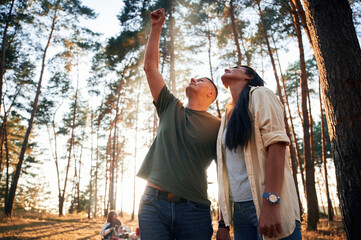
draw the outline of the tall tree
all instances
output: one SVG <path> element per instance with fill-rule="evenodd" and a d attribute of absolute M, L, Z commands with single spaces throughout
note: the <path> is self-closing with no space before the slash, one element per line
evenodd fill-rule
<path fill-rule="evenodd" d="M 358 227 L 361 223 L 361 205 L 357 203 L 361 200 L 361 161 L 358 160 L 361 153 L 361 130 L 361 123 L 360 119 L 361 111 L 360 107 L 361 103 L 361 94 L 359 90 L 361 86 L 361 52 L 354 25 L 352 19 L 352 12 L 348 0 L 332 0 L 328 1 L 314 0 L 303 0 L 306 12 L 307 24 L 310 30 L 314 50 L 320 76 L 322 90 L 323 100 L 325 106 L 327 119 L 336 171 L 338 194 L 341 202 L 340 204 L 346 232 L 348 239 L 361 239 L 361 229 Z"/>
<path fill-rule="evenodd" d="M 240 48 L 238 37 L 238 33 L 237 28 L 235 17 L 234 4 L 234 0 L 230 0 L 229 3 L 229 11 L 228 13 L 231 20 L 232 26 L 233 36 L 235 44 L 237 51 L 237 59 L 238 57 L 237 65 L 241 65 L 242 61 L 242 54 Z"/>
<path fill-rule="evenodd" d="M 7 15 L 4 20 L 5 20 L 5 24 L 3 32 L 1 48 L 0 70 L 0 113 L 1 111 L 2 97 L 3 81 L 5 70 L 5 63 L 6 49 L 8 34 L 7 34 L 10 24 L 12 16 L 13 8 L 14 8 L 15 0 L 11 0 L 10 5 L 9 11 Z"/>
<path fill-rule="evenodd" d="M 48 16 L 51 24 L 47 30 L 49 31 L 45 47 L 42 51 L 42 60 L 37 88 L 32 106 L 26 134 L 24 138 L 21 151 L 19 155 L 19 159 L 14 176 L 12 182 L 9 194 L 9 198 L 6 203 L 5 210 L 5 216 L 11 217 L 12 213 L 15 196 L 19 178 L 20 178 L 21 169 L 23 164 L 30 134 L 33 126 L 35 115 L 37 111 L 38 104 L 43 80 L 46 62 L 46 58 L 50 45 L 52 41 L 54 32 L 60 29 L 56 26 L 58 26 L 60 16 L 65 19 L 62 20 L 69 21 L 70 16 L 74 17 L 75 20 L 80 16 L 94 17 L 94 14 L 92 10 L 82 5 L 80 1 L 76 0 L 72 0 L 68 2 L 63 2 L 59 0 L 50 1 L 46 0 L 42 1 L 39 1 L 39 5 L 37 6 L 40 10 L 39 16 Z M 63 16 L 67 14 L 67 16 Z"/>
<path fill-rule="evenodd" d="M 296 32 L 299 52 L 300 58 L 300 81 L 301 93 L 302 113 L 303 137 L 304 153 L 306 176 L 306 189 L 307 211 L 307 228 L 311 230 L 317 229 L 317 224 L 319 216 L 318 209 L 318 204 L 316 191 L 315 187 L 314 164 L 313 160 L 311 156 L 311 148 L 310 125 L 309 109 L 307 106 L 307 102 L 309 93 L 307 76 L 306 67 L 306 63 L 304 55 L 304 47 L 303 43 L 299 17 L 296 11 L 296 8 L 292 2 L 290 2 L 292 12 L 291 10 L 294 25 Z"/>
<path fill-rule="evenodd" d="M 8 201 L 6 202 L 5 211 L 5 216 L 11 217 L 12 213 L 16 190 L 18 183 L 23 162 L 28 141 L 33 124 L 34 119 L 37 109 L 38 102 L 40 94 L 43 75 L 45 67 L 45 63 L 47 51 L 50 45 L 55 27 L 57 17 L 58 7 L 59 2 L 57 2 L 54 7 L 54 10 L 52 18 L 52 23 L 47 43 L 43 51 L 42 64 L 40 75 L 34 101 L 30 119 L 29 118 L 27 131 L 24 139 L 21 152 L 20 151 L 19 161 L 16 168 L 16 172 L 13 179 L 10 190 L 9 197 Z"/>
<path fill-rule="evenodd" d="M 4 82 L 5 80 L 4 78 L 6 71 L 12 69 L 12 65 L 19 59 L 13 58 L 20 54 L 15 53 L 21 51 L 20 46 L 15 45 L 22 45 L 22 42 L 26 42 L 26 37 L 24 37 L 24 33 L 26 24 L 32 23 L 33 19 L 32 14 L 28 10 L 30 3 L 25 0 L 6 0 L 1 2 L 0 7 L 0 24 L 1 28 L 0 33 L 2 36 L 1 48 L 0 53 L 0 112 L 2 111 Z"/>

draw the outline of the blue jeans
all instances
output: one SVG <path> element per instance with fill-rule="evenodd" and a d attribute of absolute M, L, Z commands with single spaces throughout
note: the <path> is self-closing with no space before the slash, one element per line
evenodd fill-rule
<path fill-rule="evenodd" d="M 178 203 L 170 202 L 166 200 L 158 198 L 157 194 L 150 194 L 146 191 L 141 198 L 138 216 L 139 223 L 140 237 L 143 240 L 210 240 L 213 233 L 210 211 L 210 206 L 200 203 L 190 201 Z"/>
<path fill-rule="evenodd" d="M 258 221 L 255 207 L 253 201 L 249 201 L 245 202 L 234 202 L 234 213 L 233 217 L 234 229 L 234 234 L 235 240 L 260 240 L 262 239 L 259 234 L 258 229 Z M 296 220 L 296 227 L 293 233 L 289 236 L 280 240 L 301 240 L 302 238 L 301 233 L 300 222 Z"/>

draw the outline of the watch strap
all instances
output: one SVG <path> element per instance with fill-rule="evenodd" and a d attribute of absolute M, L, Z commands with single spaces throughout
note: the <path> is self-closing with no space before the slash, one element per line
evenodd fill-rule
<path fill-rule="evenodd" d="M 262 195 L 262 199 L 263 198 L 267 199 L 267 201 L 273 204 L 279 204 L 280 202 L 280 197 L 275 193 L 268 193 L 264 192 Z M 276 201 L 272 201 L 270 198 L 272 194 L 273 195 L 276 197 Z"/>

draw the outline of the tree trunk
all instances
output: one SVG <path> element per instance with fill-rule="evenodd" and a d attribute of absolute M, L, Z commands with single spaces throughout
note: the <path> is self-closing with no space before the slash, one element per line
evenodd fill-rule
<path fill-rule="evenodd" d="M 174 15 L 173 17 L 174 10 L 173 1 L 170 2 L 169 15 L 169 27 L 170 41 L 169 45 L 170 63 L 170 74 L 169 85 L 170 91 L 174 94 L 176 94 L 175 77 L 175 31 L 174 29 L 175 25 Z"/>
<path fill-rule="evenodd" d="M 296 7 L 297 8 L 297 12 L 303 28 L 308 38 L 311 48 L 313 48 L 313 44 L 309 29 L 306 22 L 306 17 L 305 12 L 302 5 L 300 0 L 292 0 L 291 5 L 293 4 L 294 11 Z"/>
<path fill-rule="evenodd" d="M 82 136 L 80 150 L 80 154 L 78 164 L 79 162 L 78 171 L 78 178 L 76 187 L 77 195 L 77 210 L 78 214 L 81 210 L 80 195 L 81 175 L 82 163 L 82 158 L 84 146 L 85 133 L 86 125 L 86 123 L 83 130 Z M 92 177 L 92 173 L 90 176 L 90 180 Z M 85 119 L 85 123 L 87 122 L 86 117 Z M 90 215 L 88 215 L 88 218 L 90 218 Z M 91 187 L 90 190 L 91 192 Z M 90 202 L 89 205 L 90 207 Z M 91 165 L 90 166 L 91 168 Z M 90 214 L 90 211 L 89 212 Z"/>
<path fill-rule="evenodd" d="M 115 189 L 115 178 L 116 180 L 115 174 L 115 170 L 117 166 L 118 151 L 117 150 L 117 137 L 118 139 L 117 130 L 117 126 L 119 114 L 119 107 L 120 91 L 118 92 L 116 110 L 114 121 L 114 131 L 112 145 L 112 158 L 110 168 L 110 180 L 109 191 L 110 209 L 115 211 L 116 207 L 116 194 L 114 193 Z"/>
<path fill-rule="evenodd" d="M 106 152 L 106 159 L 105 164 L 106 162 L 105 179 L 105 183 L 104 202 L 104 217 L 107 217 L 107 215 L 109 208 L 109 195 L 107 199 L 107 191 L 109 194 L 108 187 L 108 181 L 110 186 L 110 181 L 111 177 L 110 177 L 111 159 L 111 137 L 114 121 L 111 121 L 111 126 L 109 130 L 109 134 L 107 143 Z"/>
<path fill-rule="evenodd" d="M 234 0 L 230 0 L 229 7 L 229 16 L 231 20 L 232 26 L 233 35 L 235 44 L 237 51 L 237 59 L 238 57 L 237 65 L 241 65 L 242 59 L 242 54 L 240 48 L 239 42 L 238 39 L 238 35 L 236 23 L 234 13 L 234 5 L 233 7 Z"/>
<path fill-rule="evenodd" d="M 209 23 L 207 19 L 207 30 L 208 48 L 208 58 L 209 66 L 210 70 L 211 80 L 214 81 L 213 73 L 212 60 L 211 55 L 212 57 L 212 43 L 211 32 L 209 27 Z M 218 116 L 218 118 L 222 119 L 221 118 L 221 112 L 219 106 L 218 97 L 216 100 L 216 108 Z"/>
<path fill-rule="evenodd" d="M 123 145 L 124 145 L 125 137 L 124 138 L 121 144 L 121 148 L 123 149 L 122 151 L 121 166 L 121 171 L 120 169 L 121 177 L 121 186 L 123 186 L 124 178 L 124 174 L 125 170 L 124 165 L 125 164 L 124 161 L 124 152 Z M 123 188 L 122 187 L 121 197 L 122 195 L 121 199 L 121 203 L 120 212 L 121 217 L 123 217 L 123 196 L 124 196 L 123 192 Z"/>
<path fill-rule="evenodd" d="M 3 120 L 3 122 L 1 126 L 1 134 L 0 151 L 0 182 L 1 182 L 3 174 L 4 163 L 3 158 L 4 141 L 5 133 L 4 135 L 5 129 L 4 121 L 5 117 Z"/>
<path fill-rule="evenodd" d="M 9 156 L 8 143 L 7 123 L 7 116 L 5 112 L 4 120 L 3 125 L 4 123 L 4 137 L 6 161 L 6 179 L 5 196 L 5 206 L 7 202 L 8 204 L 9 196 L 9 184 L 10 176 L 9 172 L 10 162 Z"/>
<path fill-rule="evenodd" d="M 57 175 L 58 193 L 58 197 L 59 207 L 60 205 L 61 193 L 60 176 L 59 165 L 57 149 L 57 135 L 55 123 L 55 117 L 57 112 L 61 105 L 60 105 L 54 113 L 52 120 L 52 129 L 54 137 L 54 150 L 52 150 L 53 158 L 55 163 Z M 50 148 L 52 148 L 52 141 L 51 140 L 49 126 L 47 126 L 48 130 L 49 142 Z M 59 212 L 60 212 L 60 207 L 58 208 Z"/>
<path fill-rule="evenodd" d="M 290 121 L 291 125 L 286 124 L 286 131 L 289 138 L 291 139 L 290 127 L 292 132 L 293 142 L 291 141 L 290 145 L 291 163 L 293 174 L 293 176 L 295 184 L 298 197 L 299 207 L 301 218 L 303 213 L 303 208 L 302 203 L 300 199 L 300 195 L 297 174 L 297 163 L 300 168 L 303 186 L 305 187 L 304 183 L 303 172 L 303 168 L 300 159 L 301 159 L 299 151 L 299 148 L 293 124 L 293 121 L 288 100 L 288 96 L 285 85 L 285 80 L 282 72 L 281 65 L 279 60 L 277 48 L 275 48 L 275 52 L 277 57 L 280 73 L 281 77 L 283 93 L 284 93 L 284 98 L 286 106 L 285 105 L 284 112 L 285 116 L 287 116 L 285 108 L 287 107 L 289 116 L 288 118 Z M 273 36 L 272 38 L 274 43 L 275 43 Z"/>
<path fill-rule="evenodd" d="M 41 90 L 41 86 L 44 72 L 45 68 L 46 55 L 55 29 L 55 25 L 57 17 L 57 9 L 56 9 L 53 16 L 52 20 L 52 24 L 50 32 L 46 46 L 43 53 L 42 59 L 42 63 L 39 80 L 35 97 L 32 109 L 30 118 L 28 122 L 28 126 L 21 149 L 18 162 L 13 180 L 11 186 L 9 194 L 9 198 L 5 206 L 5 210 L 4 217 L 11 217 L 15 198 L 16 191 L 24 159 L 30 135 L 32 129 L 33 123 L 37 109 Z"/>
<path fill-rule="evenodd" d="M 296 135 L 294 126 L 293 121 L 293 119 L 289 104 L 287 91 L 286 88 L 286 82 L 283 75 L 280 62 L 279 60 L 277 48 L 275 51 L 277 58 L 280 71 L 282 85 L 282 89 L 283 89 L 285 103 L 287 110 L 290 122 L 290 129 L 292 133 L 292 137 L 294 146 L 293 149 L 296 153 L 295 158 L 296 162 L 294 163 L 299 165 L 300 170 L 301 178 L 304 190 L 306 189 L 305 184 L 304 172 L 302 163 L 301 158 L 300 151 L 297 139 L 297 135 Z M 301 214 L 303 212 L 303 208 L 299 197 L 300 211 Z M 297 176 L 295 181 L 298 193 L 299 195 Z M 275 45 L 275 41 L 273 37 L 272 36 L 272 39 Z M 296 170 L 297 172 L 297 166 L 295 166 Z"/>
<path fill-rule="evenodd" d="M 137 145 L 138 147 L 137 140 L 138 123 L 139 113 L 139 106 L 141 87 L 141 83 L 139 80 L 138 87 L 138 92 L 137 97 L 136 108 L 135 131 L 135 140 L 134 159 L 134 167 L 133 186 L 133 209 L 132 211 L 131 220 L 134 220 L 135 211 L 135 207 L 136 185 L 136 169 L 137 151 Z"/>
<path fill-rule="evenodd" d="M 89 198 L 88 215 L 88 219 L 92 218 L 91 217 L 91 207 L 93 194 L 92 191 L 93 185 L 92 187 L 93 174 L 93 170 L 94 152 L 94 144 L 93 140 L 94 136 L 94 123 L 93 125 L 94 117 L 94 113 L 92 107 L 91 108 L 91 118 L 90 122 L 91 126 L 91 132 L 90 136 L 91 140 L 91 152 L 90 167 L 90 171 L 89 190 Z M 91 102 L 93 102 L 92 100 Z"/>
<path fill-rule="evenodd" d="M 326 214 L 325 206 L 322 195 L 324 194 L 321 194 L 320 196 L 320 200 L 322 208 L 323 213 Z M 324 192 L 322 191 L 320 182 L 319 178 L 316 178 L 316 186 L 317 186 L 320 193 Z M 319 167 L 319 173 L 321 176 L 322 177 L 321 167 L 320 169 Z"/>
<path fill-rule="evenodd" d="M 74 140 L 75 134 L 74 136 L 75 124 L 77 111 L 77 107 L 78 89 L 78 85 L 77 87 L 74 98 L 73 114 L 71 130 L 71 135 L 69 144 L 68 155 L 68 159 L 66 167 L 66 171 L 63 189 L 62 188 L 61 200 L 59 203 L 59 205 L 63 205 L 64 204 L 66 189 L 67 184 L 68 180 L 68 175 L 70 166 L 72 150 L 73 148 Z M 63 216 L 63 206 L 62 206 L 58 209 L 61 209 L 61 211 L 59 211 L 59 216 Z"/>
<path fill-rule="evenodd" d="M 109 195 L 107 199 L 108 185 L 108 181 L 110 186 L 110 179 L 111 179 L 110 175 L 110 171 L 112 160 L 111 154 L 112 152 L 111 148 L 112 138 L 112 130 L 114 126 L 114 121 L 111 121 L 110 123 L 108 141 L 107 140 L 106 155 L 106 161 L 105 182 L 104 204 L 104 217 L 107 217 L 107 212 L 108 214 L 110 200 Z"/>
<path fill-rule="evenodd" d="M 328 217 L 329 221 L 333 221 L 333 216 L 334 216 L 332 204 L 330 197 L 328 182 L 327 164 L 326 151 L 326 141 L 325 130 L 324 117 L 322 100 L 321 89 L 321 84 L 319 81 L 319 98 L 320 106 L 321 126 L 321 132 L 322 152 L 322 159 L 324 170 L 325 186 L 326 190 L 326 194 L 328 206 Z"/>
<path fill-rule="evenodd" d="M 361 103 L 361 51 L 355 30 L 352 18 L 352 12 L 348 0 L 331 0 L 327 1 L 313 0 L 303 0 L 305 8 L 308 25 L 314 45 L 315 56 L 318 66 L 320 77 L 323 97 L 323 101 L 325 106 L 328 126 L 335 165 L 338 188 L 338 192 L 342 214 L 346 232 L 348 239 L 361 239 L 361 230 L 359 227 L 361 224 L 361 206 L 359 203 L 361 199 L 361 161 L 359 161 L 361 153 L 361 123 L 360 119 L 361 113 L 360 107 Z"/>
<path fill-rule="evenodd" d="M 110 166 L 109 172 L 110 171 L 109 191 L 109 198 L 110 210 L 116 210 L 114 209 L 115 201 L 114 203 L 115 196 L 114 192 L 115 180 L 115 171 L 116 153 L 116 141 L 117 135 L 116 137 L 117 122 L 116 124 L 117 119 L 118 111 L 116 111 L 116 116 L 114 122 L 115 122 L 114 127 L 112 141 L 112 154 Z"/>
<path fill-rule="evenodd" d="M 316 191 L 315 187 L 314 164 L 311 157 L 311 147 L 309 118 L 309 114 L 307 106 L 307 97 L 309 93 L 308 88 L 306 68 L 301 30 L 299 21 L 299 17 L 295 9 L 295 6 L 290 2 L 293 21 L 296 32 L 299 49 L 300 59 L 300 66 L 301 74 L 300 79 L 301 93 L 301 97 L 303 134 L 304 153 L 306 176 L 306 189 L 307 211 L 307 229 L 312 230 L 316 230 L 319 215 L 318 210 L 318 203 Z"/>
<path fill-rule="evenodd" d="M 94 216 L 96 219 L 97 215 L 98 197 L 98 170 L 100 165 L 99 146 L 100 128 L 102 117 L 102 111 L 103 101 L 100 106 L 99 114 L 97 124 L 97 133 L 96 138 L 97 142 L 96 147 L 96 156 L 95 175 L 95 180 L 94 185 L 95 183 L 94 192 Z"/>
<path fill-rule="evenodd" d="M 15 1 L 16 0 L 12 0 L 8 15 L 6 16 L 5 25 L 3 33 L 1 49 L 0 71 L 0 111 L 1 113 L 2 98 L 3 98 L 2 94 L 3 88 L 3 82 L 5 71 L 5 63 L 6 53 L 7 35 L 7 31 L 9 27 L 12 13 Z"/>

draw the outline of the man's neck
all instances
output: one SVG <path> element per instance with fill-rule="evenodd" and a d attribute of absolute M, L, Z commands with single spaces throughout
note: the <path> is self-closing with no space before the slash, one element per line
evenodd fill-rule
<path fill-rule="evenodd" d="M 198 101 L 193 101 L 195 100 L 188 99 L 188 102 L 186 106 L 189 109 L 199 111 L 207 111 L 208 107 L 209 106 L 204 106 L 204 104 L 202 104 Z"/>

